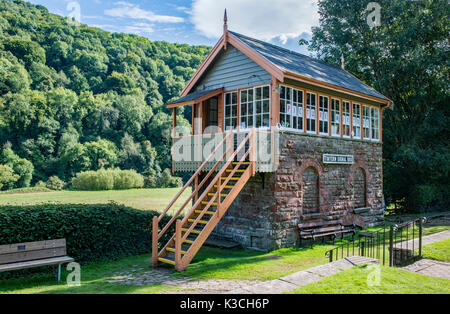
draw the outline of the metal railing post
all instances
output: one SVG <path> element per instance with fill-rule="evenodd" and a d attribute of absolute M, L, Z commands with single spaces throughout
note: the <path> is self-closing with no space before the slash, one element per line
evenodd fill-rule
<path fill-rule="evenodd" d="M 393 252 L 394 252 L 393 247 L 394 230 L 394 226 L 391 226 L 390 229 L 389 249 L 389 266 L 392 267 L 393 265 L 393 257 L 394 259 Z"/>
<path fill-rule="evenodd" d="M 333 250 L 332 250 L 328 253 L 330 253 L 329 258 L 329 262 L 333 262 Z"/>
<path fill-rule="evenodd" d="M 419 221 L 419 259 L 422 258 L 422 242 L 423 226 L 423 222 L 424 218 L 420 218 Z"/>
<path fill-rule="evenodd" d="M 158 217 L 156 216 L 153 217 L 152 226 L 152 265 L 153 267 L 157 267 L 158 265 L 158 235 L 159 237 Z"/>

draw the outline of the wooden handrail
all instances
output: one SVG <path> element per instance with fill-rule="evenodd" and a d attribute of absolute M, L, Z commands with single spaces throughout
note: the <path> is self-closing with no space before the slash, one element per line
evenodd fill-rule
<path fill-rule="evenodd" d="M 234 159 L 238 152 L 243 148 L 250 138 L 251 134 L 249 133 L 234 152 L 230 157 L 226 163 L 219 172 L 202 194 L 199 199 L 194 205 L 185 217 L 182 222 L 183 226 L 187 222 L 193 211 L 195 211 L 197 207 L 209 192 L 214 185 L 222 175 Z M 211 205 L 216 197 L 217 193 L 212 198 L 188 229 L 182 237 L 182 241 L 185 241 L 197 224 L 201 219 L 204 214 Z"/>
<path fill-rule="evenodd" d="M 161 220 L 166 214 L 186 189 L 201 172 L 206 165 L 210 160 L 216 153 L 226 140 L 231 134 L 231 132 L 229 132 L 222 140 L 219 144 L 215 149 L 202 164 L 197 170 L 194 174 L 183 187 L 172 200 L 163 212 L 158 218 L 158 222 L 162 221 Z"/>

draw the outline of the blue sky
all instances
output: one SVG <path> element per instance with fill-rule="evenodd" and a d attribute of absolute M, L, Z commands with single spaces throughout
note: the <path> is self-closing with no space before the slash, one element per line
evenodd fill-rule
<path fill-rule="evenodd" d="M 44 5 L 50 12 L 64 16 L 74 16 L 83 23 L 109 31 L 132 33 L 146 37 L 153 41 L 160 40 L 178 43 L 214 45 L 221 35 L 223 27 L 223 10 L 227 8 L 229 29 L 261 40 L 268 41 L 277 45 L 306 54 L 310 54 L 305 47 L 298 47 L 299 38 L 311 39 L 311 27 L 318 25 L 318 17 L 316 4 L 317 0 L 138 0 L 115 1 L 97 0 L 30 0 L 31 3 Z"/>

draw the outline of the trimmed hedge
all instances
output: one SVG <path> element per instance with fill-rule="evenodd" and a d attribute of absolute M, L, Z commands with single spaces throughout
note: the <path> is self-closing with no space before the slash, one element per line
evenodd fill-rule
<path fill-rule="evenodd" d="M 143 211 L 112 203 L 110 204 L 87 205 L 81 204 L 50 204 L 30 206 L 0 206 L 0 245 L 63 238 L 67 239 L 67 254 L 80 263 L 90 263 L 117 259 L 123 257 L 151 252 L 152 244 L 152 218 L 160 213 L 153 211 Z M 174 225 L 160 241 L 160 244 L 166 242 L 174 231 Z M 171 217 L 166 216 L 160 224 L 165 225 Z"/>

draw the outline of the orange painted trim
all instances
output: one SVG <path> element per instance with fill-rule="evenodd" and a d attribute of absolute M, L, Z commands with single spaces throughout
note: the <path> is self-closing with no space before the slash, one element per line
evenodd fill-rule
<path fill-rule="evenodd" d="M 326 83 L 313 79 L 308 78 L 291 72 L 285 72 L 285 77 L 288 78 L 307 83 L 326 88 L 336 91 L 344 93 L 350 95 L 367 99 L 385 104 L 387 107 L 392 102 L 391 100 L 387 100 L 373 96 L 368 95 L 351 90 L 347 89 L 334 85 Z"/>
<path fill-rule="evenodd" d="M 166 105 L 166 108 L 172 108 L 189 105 L 193 105 L 193 104 L 201 102 L 210 98 L 218 95 L 222 93 L 223 93 L 223 88 L 221 89 L 219 89 L 212 91 L 209 93 L 205 95 L 200 97 L 193 100 L 178 103 L 170 104 Z"/>
<path fill-rule="evenodd" d="M 280 91 L 280 85 L 278 80 L 273 76 L 272 77 L 271 90 L 272 96 L 271 94 L 270 107 L 271 119 L 270 125 L 272 126 L 276 126 L 279 122 L 279 105 L 280 97 L 279 99 Z M 278 88 L 278 93 L 277 91 Z"/>

